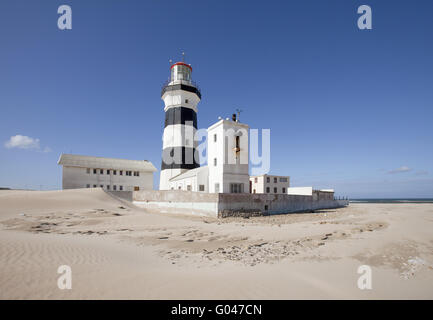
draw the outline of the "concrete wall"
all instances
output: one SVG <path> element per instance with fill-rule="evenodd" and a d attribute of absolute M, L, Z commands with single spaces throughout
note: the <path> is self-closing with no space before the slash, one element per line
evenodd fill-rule
<path fill-rule="evenodd" d="M 133 204 L 139 207 L 144 208 L 150 211 L 166 213 L 181 214 L 189 214 L 203 216 L 209 216 L 216 217 L 218 210 L 218 194 L 195 192 L 176 190 L 164 190 L 162 191 L 139 191 L 133 193 Z"/>
<path fill-rule="evenodd" d="M 329 200 L 326 198 L 318 196 L 317 200 L 313 200 L 313 196 L 299 195 L 273 194 L 256 194 L 202 193 L 174 190 L 172 191 L 143 191 L 133 192 L 133 204 L 151 211 L 178 214 L 187 214 L 216 217 L 235 215 L 239 216 L 239 213 L 245 212 L 247 214 L 261 212 L 261 214 L 276 214 L 300 212 L 322 209 L 336 208 L 348 205 L 348 200 Z"/>
<path fill-rule="evenodd" d="M 219 194 L 219 211 L 227 210 L 238 211 L 244 210 L 248 211 L 253 210 L 260 210 L 265 214 L 274 214 L 307 211 L 311 210 L 312 206 L 312 196 L 275 194 Z"/>
<path fill-rule="evenodd" d="M 140 172 L 140 176 L 126 176 L 125 170 L 123 170 L 123 175 L 120 175 L 118 169 L 116 175 L 113 174 L 113 170 L 110 170 L 110 174 L 106 174 L 107 170 L 103 168 L 103 174 L 100 174 L 100 169 L 97 169 L 96 174 L 93 173 L 93 168 L 90 168 L 90 173 L 87 173 L 87 168 L 63 166 L 62 185 L 63 189 L 74 189 L 90 187 L 90 188 L 97 187 L 102 187 L 106 191 L 110 185 L 110 191 L 113 191 L 115 185 L 118 192 L 121 186 L 123 187 L 123 191 L 133 191 L 136 186 L 140 188 L 140 190 L 149 190 L 153 189 L 153 172 Z"/>

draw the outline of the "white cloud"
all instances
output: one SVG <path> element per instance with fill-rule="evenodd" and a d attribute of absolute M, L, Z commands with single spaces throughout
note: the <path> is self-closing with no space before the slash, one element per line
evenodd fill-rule
<path fill-rule="evenodd" d="M 401 166 L 401 167 L 388 171 L 388 174 L 402 173 L 407 172 L 412 170 L 412 169 L 406 166 Z"/>
<path fill-rule="evenodd" d="M 16 136 L 11 136 L 9 140 L 5 142 L 4 146 L 9 149 L 15 148 L 22 149 L 31 149 L 44 152 L 49 152 L 52 150 L 48 147 L 46 147 L 42 150 L 41 151 L 40 141 L 39 139 L 21 135 L 14 135 Z"/>

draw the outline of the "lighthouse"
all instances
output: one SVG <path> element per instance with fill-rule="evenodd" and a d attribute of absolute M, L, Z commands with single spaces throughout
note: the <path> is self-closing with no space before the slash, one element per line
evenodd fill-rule
<path fill-rule="evenodd" d="M 163 147 L 159 190 L 170 190 L 170 179 L 189 170 L 200 167 L 199 163 L 197 147 L 198 142 L 194 138 L 197 127 L 197 106 L 201 99 L 201 93 L 197 85 L 193 82 L 191 77 L 192 69 L 191 65 L 183 61 L 172 64 L 170 68 L 170 77 L 166 84 L 162 87 L 161 98 L 164 102 L 165 121 L 163 135 Z"/>

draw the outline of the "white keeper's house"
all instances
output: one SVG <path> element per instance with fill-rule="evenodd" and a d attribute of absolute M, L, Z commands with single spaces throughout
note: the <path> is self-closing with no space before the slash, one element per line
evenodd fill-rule
<path fill-rule="evenodd" d="M 153 190 L 153 174 L 156 170 L 153 164 L 146 160 L 133 160 L 110 158 L 99 157 L 68 154 L 61 154 L 58 164 L 63 166 L 62 185 L 63 189 L 92 188 L 102 188 L 108 191 L 128 191 Z"/>

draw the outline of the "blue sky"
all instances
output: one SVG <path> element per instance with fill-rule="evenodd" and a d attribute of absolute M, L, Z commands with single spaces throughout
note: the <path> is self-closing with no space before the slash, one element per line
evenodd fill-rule
<path fill-rule="evenodd" d="M 347 0 L 309 1 L 209 1 L 205 0 L 183 1 L 98 1 L 94 0 L 30 1 L 2 0 L 0 4 L 0 187 L 53 189 L 61 187 L 61 169 L 56 163 L 61 152 L 133 159 L 148 159 L 160 168 L 164 112 L 159 90 L 169 74 L 169 59 L 179 60 L 181 51 L 186 51 L 186 60 L 193 65 L 193 77 L 200 85 L 203 97 L 199 105 L 198 127 L 208 127 L 220 116 L 227 117 L 237 108 L 243 108 L 242 121 L 254 128 L 271 128 L 271 174 L 290 175 L 294 186 L 312 185 L 318 188 L 336 188 L 337 194 L 355 197 L 433 197 L 433 34 L 433 1 L 351 1 Z M 373 30 L 357 29 L 357 7 L 363 4 L 371 5 L 373 15 Z M 62 31 L 57 28 L 57 7 L 65 3 L 72 7 L 72 30 Z M 16 134 L 40 140 L 29 142 L 32 148 L 22 149 L 6 143 Z"/>

